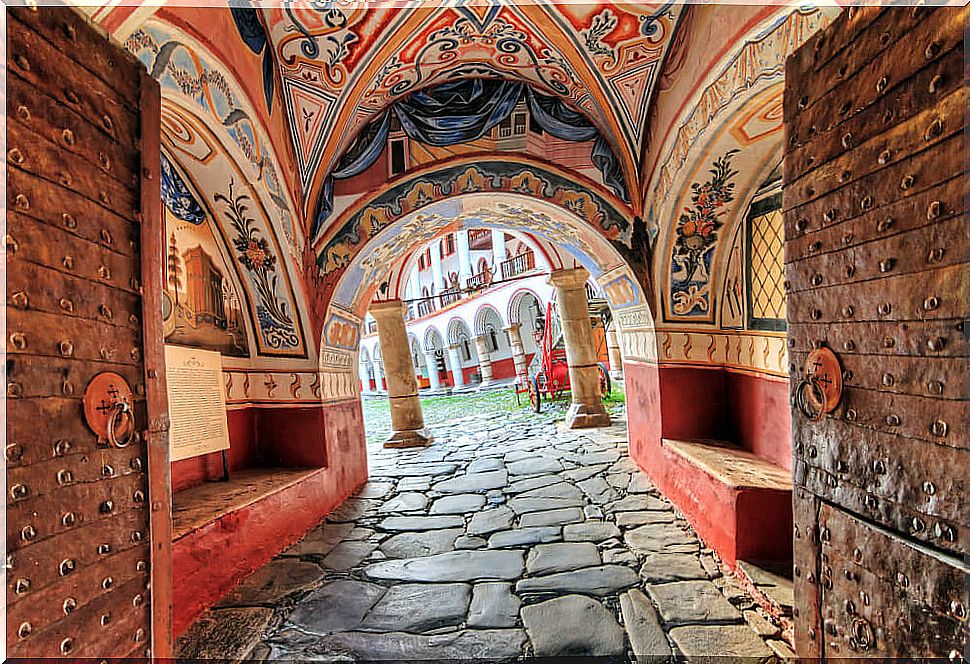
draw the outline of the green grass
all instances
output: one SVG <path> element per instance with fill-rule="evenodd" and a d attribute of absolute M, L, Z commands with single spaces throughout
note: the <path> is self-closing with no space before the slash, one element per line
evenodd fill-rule
<path fill-rule="evenodd" d="M 613 387 L 612 389 L 603 400 L 605 404 L 625 404 L 625 392 L 621 389 L 617 387 Z"/>
<path fill-rule="evenodd" d="M 481 414 L 495 414 L 531 409 L 527 394 L 519 395 L 519 404 L 512 388 L 484 392 L 421 397 L 421 402 L 426 426 L 431 427 L 470 415 Z M 363 403 L 363 410 L 367 443 L 374 444 L 381 442 L 390 434 L 391 428 L 389 404 L 386 398 L 364 398 Z M 625 394 L 620 386 L 615 386 L 604 400 L 607 410 L 613 415 L 623 410 L 625 402 Z M 569 404 L 568 391 L 562 399 L 551 401 L 543 400 L 542 411 L 543 415 L 562 416 Z"/>

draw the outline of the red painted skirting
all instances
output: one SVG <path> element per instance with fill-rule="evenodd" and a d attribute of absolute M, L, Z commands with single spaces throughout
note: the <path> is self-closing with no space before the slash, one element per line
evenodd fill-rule
<path fill-rule="evenodd" d="M 255 430 L 266 455 L 291 468 L 325 458 L 330 464 L 298 482 L 249 505 L 227 514 L 179 538 L 173 544 L 174 588 L 174 633 L 179 636 L 205 610 L 214 604 L 242 580 L 299 539 L 367 480 L 367 467 L 362 415 L 359 399 L 353 401 L 302 409 L 259 409 Z"/>

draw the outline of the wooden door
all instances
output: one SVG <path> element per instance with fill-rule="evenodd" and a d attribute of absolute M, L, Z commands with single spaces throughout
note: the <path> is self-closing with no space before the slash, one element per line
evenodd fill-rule
<path fill-rule="evenodd" d="M 794 408 L 796 645 L 801 657 L 968 657 L 967 555 L 970 551 L 970 511 L 966 510 L 970 457 L 968 449 L 968 336 L 965 322 L 970 316 L 969 236 L 966 217 L 964 42 L 967 8 L 849 8 L 792 56 L 786 68 L 784 192 L 789 343 L 793 397 L 802 388 L 806 355 L 817 346 L 831 348 L 841 362 L 844 393 L 836 409 L 815 423 L 813 408 Z"/>
<path fill-rule="evenodd" d="M 74 11 L 66 8 L 8 9 L 7 14 L 7 233 L 5 238 L 7 290 L 7 655 L 20 658 L 170 655 L 170 503 L 167 454 L 167 423 L 160 313 L 162 225 L 159 189 L 159 90 L 138 62 L 103 38 Z M 81 400 L 91 379 L 106 370 L 121 376 L 133 390 L 134 435 L 126 447 L 113 447 L 86 427 Z"/>

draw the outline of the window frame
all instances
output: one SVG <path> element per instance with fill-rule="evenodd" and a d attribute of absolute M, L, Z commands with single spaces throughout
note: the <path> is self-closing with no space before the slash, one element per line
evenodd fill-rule
<path fill-rule="evenodd" d="M 753 276 L 753 223 L 755 219 L 768 213 L 782 210 L 782 192 L 777 192 L 752 202 L 745 217 L 744 240 L 744 269 L 745 291 L 746 319 L 748 329 L 766 331 L 787 331 L 787 320 L 783 318 L 761 318 L 754 315 L 752 274 Z M 784 270 L 784 256 L 781 261 Z M 784 237 L 782 237 L 782 246 L 784 246 Z"/>

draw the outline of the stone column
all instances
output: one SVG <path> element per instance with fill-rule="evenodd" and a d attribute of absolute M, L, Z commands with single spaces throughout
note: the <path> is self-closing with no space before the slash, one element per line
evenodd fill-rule
<path fill-rule="evenodd" d="M 405 322 L 405 304 L 399 300 L 375 303 L 371 305 L 370 312 L 377 321 L 382 360 L 386 369 L 387 386 L 393 431 L 388 440 L 384 443 L 384 447 L 401 447 L 428 446 L 434 438 L 425 427 Z"/>
<path fill-rule="evenodd" d="M 433 283 L 432 294 L 438 294 L 444 287 L 444 283 L 441 256 L 441 239 L 436 239 L 430 244 L 431 262 Z M 436 307 L 441 304 L 437 300 L 435 303 Z"/>
<path fill-rule="evenodd" d="M 465 383 L 462 369 L 461 350 L 458 344 L 448 346 L 448 354 L 451 365 L 455 388 L 463 387 Z"/>
<path fill-rule="evenodd" d="M 623 366 L 621 349 L 618 338 L 617 332 L 616 321 L 612 322 L 607 331 L 607 342 L 610 366 L 610 373 L 613 378 L 619 379 L 623 379 Z"/>
<path fill-rule="evenodd" d="M 384 377 L 382 362 L 375 360 L 373 363 L 375 379 L 375 389 L 380 392 L 386 391 L 386 383 Z"/>
<path fill-rule="evenodd" d="M 564 337 L 571 388 L 571 404 L 566 416 L 566 422 L 569 429 L 605 426 L 610 425 L 610 418 L 601 401 L 597 359 L 591 326 L 585 284 L 590 274 L 583 267 L 556 271 L 550 275 L 549 283 L 556 288 L 559 314 Z"/>
<path fill-rule="evenodd" d="M 441 388 L 440 375 L 438 371 L 438 366 L 435 352 L 432 348 L 431 350 L 426 350 L 424 354 L 428 371 L 428 375 L 430 383 L 430 390 L 437 393 Z"/>
<path fill-rule="evenodd" d="M 501 276 L 500 265 L 506 258 L 505 234 L 503 230 L 492 230 L 492 254 L 494 265 L 495 280 L 500 280 Z"/>
<path fill-rule="evenodd" d="M 514 323 L 508 326 L 505 330 L 509 336 L 510 344 L 516 375 L 521 384 L 525 385 L 528 378 L 527 360 L 521 335 L 521 324 Z"/>
<path fill-rule="evenodd" d="M 486 341 L 486 336 L 474 336 L 474 340 L 479 361 L 479 368 L 482 381 L 481 386 L 489 385 L 492 381 L 492 367 L 489 353 Z"/>
<path fill-rule="evenodd" d="M 359 361 L 358 366 L 358 373 L 361 384 L 361 393 L 370 393 L 371 391 L 368 367 L 369 364 Z"/>
<path fill-rule="evenodd" d="M 463 289 L 467 287 L 467 282 L 473 273 L 469 246 L 468 233 L 467 229 L 463 229 L 457 232 L 457 250 L 459 258 L 459 284 Z"/>

